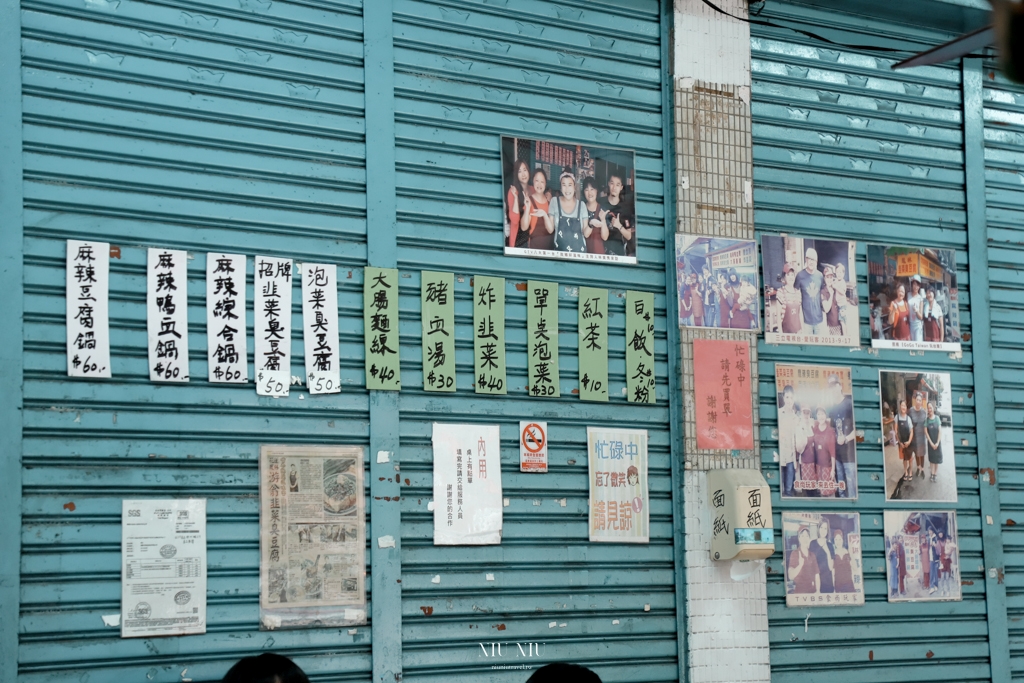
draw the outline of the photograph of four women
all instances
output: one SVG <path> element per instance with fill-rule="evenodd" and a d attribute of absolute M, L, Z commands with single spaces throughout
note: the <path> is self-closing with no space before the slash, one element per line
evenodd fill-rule
<path fill-rule="evenodd" d="M 505 255 L 594 261 L 636 264 L 637 230 L 635 200 L 635 165 L 633 152 L 573 144 L 503 136 L 501 142 L 504 189 L 503 199 L 505 247 Z"/>
<path fill-rule="evenodd" d="M 799 606 L 864 605 L 864 581 L 861 551 L 860 518 L 858 513 L 782 512 L 783 545 L 787 607 Z"/>

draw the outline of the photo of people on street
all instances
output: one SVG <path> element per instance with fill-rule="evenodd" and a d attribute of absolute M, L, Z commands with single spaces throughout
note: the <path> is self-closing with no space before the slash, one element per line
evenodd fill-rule
<path fill-rule="evenodd" d="M 898 247 L 870 244 L 867 248 L 869 295 L 869 317 L 873 347 L 952 352 L 961 352 L 956 264 L 956 251 L 949 249 L 937 249 Z"/>
<path fill-rule="evenodd" d="M 854 423 L 852 372 L 849 367 L 776 364 L 776 375 L 780 476 L 780 498 L 856 499 L 858 490 L 857 479 L 856 431 Z"/>
<path fill-rule="evenodd" d="M 956 513 L 951 511 L 901 511 L 884 511 L 884 528 L 888 594 L 888 602 L 923 601 L 957 601 L 962 600 Z"/>
<path fill-rule="evenodd" d="M 792 512 L 782 512 L 782 537 L 785 571 L 786 603 L 788 607 L 811 606 L 864 605 L 864 576 L 861 552 L 860 522 L 858 513 L 844 513 Z"/>
<path fill-rule="evenodd" d="M 682 234 L 676 234 L 676 266 L 680 326 L 729 329 L 760 330 L 760 321 L 757 282 L 757 249 L 755 241 Z"/>
<path fill-rule="evenodd" d="M 637 262 L 637 234 L 635 195 L 635 156 L 633 150 L 616 150 L 585 145 L 501 136 L 505 255 L 594 261 L 632 265 Z"/>
<path fill-rule="evenodd" d="M 879 374 L 886 499 L 937 502 L 956 502 L 957 494 L 952 417 L 952 396 L 949 374 L 882 370 Z"/>
<path fill-rule="evenodd" d="M 765 342 L 770 343 L 803 344 L 856 347 L 860 342 L 857 285 L 855 268 L 856 242 L 805 238 L 781 235 L 763 235 L 762 240 L 762 257 L 765 299 Z"/>

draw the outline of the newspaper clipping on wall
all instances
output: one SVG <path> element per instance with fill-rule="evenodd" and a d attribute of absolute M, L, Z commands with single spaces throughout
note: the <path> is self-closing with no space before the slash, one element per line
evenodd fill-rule
<path fill-rule="evenodd" d="M 366 529 L 363 479 L 364 455 L 362 446 L 287 446 L 263 445 L 260 454 L 260 623 L 262 629 L 299 628 L 366 624 L 365 559 Z"/>
<path fill-rule="evenodd" d="M 122 549 L 121 638 L 205 634 L 207 617 L 206 601 L 207 587 L 206 499 L 124 499 L 122 503 Z"/>

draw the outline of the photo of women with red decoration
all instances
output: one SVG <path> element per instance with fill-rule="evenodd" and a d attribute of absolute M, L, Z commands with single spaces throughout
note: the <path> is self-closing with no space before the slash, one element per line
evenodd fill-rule
<path fill-rule="evenodd" d="M 951 511 L 884 511 L 884 530 L 889 602 L 922 601 L 957 601 L 962 600 L 956 513 Z"/>
<path fill-rule="evenodd" d="M 956 263 L 956 251 L 949 249 L 898 247 L 870 244 L 867 248 L 869 295 L 869 315 L 873 347 L 954 352 L 961 351 Z"/>
<path fill-rule="evenodd" d="M 504 251 L 505 255 L 593 261 L 621 264 L 637 264 L 637 240 L 634 151 L 502 136 L 501 141 L 503 180 Z"/>
<path fill-rule="evenodd" d="M 757 249 L 755 241 L 682 234 L 676 234 L 676 266 L 679 301 L 679 326 L 748 330 L 757 331 L 760 327 L 757 281 Z"/>
<path fill-rule="evenodd" d="M 864 576 L 862 558 L 859 513 L 782 512 L 782 534 L 785 571 L 786 603 L 788 607 L 850 605 L 864 605 Z"/>

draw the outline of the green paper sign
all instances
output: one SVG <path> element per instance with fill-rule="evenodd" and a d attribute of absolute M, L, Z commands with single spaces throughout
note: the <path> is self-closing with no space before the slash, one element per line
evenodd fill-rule
<path fill-rule="evenodd" d="M 607 402 L 609 398 L 608 389 L 608 289 L 581 287 L 579 291 L 578 326 L 580 393 L 581 400 Z"/>
<path fill-rule="evenodd" d="M 475 393 L 503 395 L 507 393 L 505 346 L 505 278 L 476 276 L 474 281 L 474 366 L 476 380 Z"/>
<path fill-rule="evenodd" d="M 529 380 L 529 395 L 537 397 L 560 397 L 558 354 L 558 292 L 556 283 L 530 280 L 527 284 L 527 337 Z"/>
<path fill-rule="evenodd" d="M 421 305 L 423 372 L 423 386 L 426 391 L 445 392 L 456 392 L 455 357 L 454 289 L 454 275 L 450 273 L 423 271 L 421 275 Z"/>
<path fill-rule="evenodd" d="M 366 267 L 364 271 L 364 327 L 366 382 L 367 390 L 400 390 L 399 344 L 398 323 L 398 269 Z"/>
<path fill-rule="evenodd" d="M 629 402 L 640 403 L 655 403 L 654 342 L 654 294 L 626 290 L 626 361 L 627 393 Z"/>

